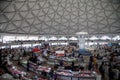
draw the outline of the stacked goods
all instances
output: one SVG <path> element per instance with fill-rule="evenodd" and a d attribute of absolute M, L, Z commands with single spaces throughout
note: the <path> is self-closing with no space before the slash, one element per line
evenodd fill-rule
<path fill-rule="evenodd" d="M 65 52 L 63 51 L 56 51 L 56 56 L 58 57 L 65 56 Z"/>
<path fill-rule="evenodd" d="M 72 76 L 73 76 L 72 72 L 69 70 L 59 70 L 61 71 L 57 71 L 58 76 L 59 75 Z"/>
<path fill-rule="evenodd" d="M 51 68 L 50 68 L 46 66 L 38 66 L 37 71 L 39 71 L 50 72 Z"/>

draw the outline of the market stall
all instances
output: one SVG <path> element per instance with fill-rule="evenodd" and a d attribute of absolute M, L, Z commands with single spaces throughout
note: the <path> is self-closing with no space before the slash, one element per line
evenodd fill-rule
<path fill-rule="evenodd" d="M 56 72 L 57 76 L 58 79 L 67 80 L 96 80 L 96 76 L 95 76 L 94 72 L 88 71 L 82 71 L 76 72 L 69 70 L 60 70 Z"/>
<path fill-rule="evenodd" d="M 30 70 L 39 75 L 42 75 L 48 77 L 50 75 L 48 75 L 51 69 L 49 66 L 44 66 L 38 65 L 32 62 L 30 62 L 29 65 L 30 66 L 29 69 Z M 27 61 L 26 60 L 22 60 L 21 63 L 21 65 L 25 67 L 27 70 Z"/>
<path fill-rule="evenodd" d="M 92 71 L 85 71 L 87 70 L 83 71 L 85 70 L 81 71 L 83 70 L 79 71 L 81 70 L 77 71 L 73 71 L 64 69 L 64 67 L 60 68 L 59 66 L 59 68 L 55 70 L 54 75 L 55 76 L 56 74 L 57 78 L 57 79 L 70 80 L 82 80 L 80 79 L 85 80 L 97 80 L 96 77 L 96 73 Z M 51 69 L 49 66 L 43 66 L 37 65 L 33 67 L 30 68 L 34 68 L 35 68 L 34 72 L 38 74 L 45 75 L 43 76 L 49 77 L 49 73 Z M 23 64 L 21 65 L 25 65 L 24 61 L 22 62 Z M 33 64 L 29 63 L 31 64 L 29 65 L 35 65 Z M 34 69 L 30 69 L 32 70 Z"/>
<path fill-rule="evenodd" d="M 31 75 L 25 72 L 26 71 L 22 71 L 18 69 L 17 68 L 17 67 L 13 65 L 8 66 L 7 68 L 9 72 L 10 73 L 11 73 L 14 78 L 17 78 L 25 80 L 32 79 L 34 77 L 31 76 L 29 76 Z"/>

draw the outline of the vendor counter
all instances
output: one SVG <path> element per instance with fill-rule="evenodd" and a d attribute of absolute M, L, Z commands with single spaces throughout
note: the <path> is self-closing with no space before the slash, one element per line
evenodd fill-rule
<path fill-rule="evenodd" d="M 56 72 L 57 76 L 58 79 L 67 80 L 96 80 L 96 75 L 93 73 L 89 71 L 85 71 L 75 72 L 68 70 L 61 70 Z"/>
<path fill-rule="evenodd" d="M 53 78 L 65 80 L 102 80 L 97 78 L 98 74 L 96 72 L 92 71 L 73 71 L 64 69 L 64 67 L 60 68 L 59 66 L 58 69 L 54 70 L 54 74 L 53 72 L 54 76 Z M 50 76 L 50 74 L 49 74 L 51 70 L 51 67 L 49 66 L 44 66 L 38 65 L 34 63 L 30 62 L 30 70 L 33 71 L 38 74 L 42 74 L 45 73 L 45 76 L 49 78 Z M 21 64 L 25 67 L 27 67 L 27 63 L 24 63 L 27 61 L 22 61 Z"/>
<path fill-rule="evenodd" d="M 36 72 L 34 71 L 38 72 L 39 71 L 50 72 L 51 68 L 47 66 L 36 65 L 38 64 L 31 62 L 29 62 L 29 66 L 30 70 Z M 21 65 L 25 67 L 26 69 L 27 67 L 27 62 L 28 61 L 25 60 L 21 61 Z"/>
<path fill-rule="evenodd" d="M 53 55 L 49 56 L 48 60 L 49 59 L 50 60 L 51 59 L 60 61 L 71 62 L 79 60 L 78 59 L 74 57 L 60 57 L 52 56 Z"/>
<path fill-rule="evenodd" d="M 26 71 L 22 71 L 18 69 L 16 69 L 18 68 L 13 65 L 11 65 L 7 67 L 9 72 L 10 73 L 11 73 L 14 78 L 18 78 L 24 80 L 29 80 L 27 79 L 31 80 L 32 80 L 32 79 L 31 75 L 25 72 Z"/>
<path fill-rule="evenodd" d="M 36 73 L 36 74 L 31 73 L 25 70 L 21 70 L 24 68 L 19 69 L 21 68 L 16 68 L 19 66 L 14 66 L 14 64 L 10 64 L 12 65 L 8 65 L 7 68 L 8 71 L 14 78 L 22 80 L 47 80 L 49 79 L 45 78 L 42 76 Z M 43 70 L 48 71 L 44 66 L 43 68 L 39 67 L 37 69 L 37 64 L 31 63 L 30 64 L 32 70 L 38 69 L 37 70 L 37 71 L 41 71 L 42 68 L 42 70 L 45 69 Z M 26 66 L 26 60 L 23 65 Z"/>

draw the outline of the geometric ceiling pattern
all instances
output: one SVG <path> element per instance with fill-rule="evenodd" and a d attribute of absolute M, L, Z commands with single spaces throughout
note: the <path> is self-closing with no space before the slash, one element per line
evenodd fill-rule
<path fill-rule="evenodd" d="M 119 34 L 120 32 L 120 1 L 118 0 L 1 0 L 0 3 L 0 32 L 3 33 L 9 33 L 28 34 L 47 35 L 73 35 L 77 32 L 87 32 L 90 34 Z"/>

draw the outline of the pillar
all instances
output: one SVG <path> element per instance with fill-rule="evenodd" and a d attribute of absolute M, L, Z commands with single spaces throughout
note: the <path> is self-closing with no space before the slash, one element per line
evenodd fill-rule
<path fill-rule="evenodd" d="M 76 34 L 78 38 L 78 41 L 79 49 L 85 49 L 85 38 L 88 33 L 86 32 L 80 32 L 76 33 Z"/>

